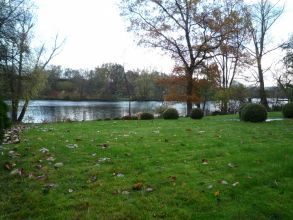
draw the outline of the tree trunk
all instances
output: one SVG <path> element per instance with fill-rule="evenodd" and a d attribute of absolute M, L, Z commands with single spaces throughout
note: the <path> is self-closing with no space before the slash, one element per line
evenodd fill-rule
<path fill-rule="evenodd" d="M 222 105 L 222 113 L 227 114 L 228 112 L 228 101 L 227 100 L 223 100 Z"/>
<path fill-rule="evenodd" d="M 186 96 L 187 114 L 187 116 L 191 116 L 190 115 L 192 108 L 192 98 L 191 100 L 192 96 L 193 84 L 192 79 L 193 71 L 188 71 L 190 72 L 186 72 L 187 79 Z"/>
<path fill-rule="evenodd" d="M 131 100 L 129 96 L 129 101 L 128 105 L 129 103 L 128 110 L 128 115 L 131 116 Z"/>
<path fill-rule="evenodd" d="M 18 100 L 12 100 L 12 104 L 11 115 L 11 119 L 13 123 L 16 123 L 17 121 L 18 107 Z"/>
<path fill-rule="evenodd" d="M 267 96 L 266 95 L 264 83 L 263 72 L 261 64 L 261 59 L 257 59 L 258 71 L 260 87 L 259 89 L 259 93 L 261 101 L 260 101 L 262 105 L 264 105 L 267 109 L 269 108 L 267 100 Z"/>
<path fill-rule="evenodd" d="M 17 120 L 18 123 L 21 123 L 23 119 L 27 109 L 29 102 L 29 101 L 30 100 L 26 99 L 21 111 L 21 112 Z"/>
<path fill-rule="evenodd" d="M 128 108 L 128 115 L 131 116 L 131 96 L 129 87 L 129 83 L 126 76 L 126 74 L 124 71 L 124 77 L 126 89 L 128 96 L 129 105 Z"/>

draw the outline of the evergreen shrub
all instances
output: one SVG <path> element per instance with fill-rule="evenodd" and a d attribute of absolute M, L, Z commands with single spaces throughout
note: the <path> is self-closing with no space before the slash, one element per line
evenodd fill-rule
<path fill-rule="evenodd" d="M 152 113 L 144 112 L 140 114 L 140 119 L 143 120 L 150 120 L 154 119 L 154 115 Z"/>
<path fill-rule="evenodd" d="M 166 119 L 177 119 L 179 118 L 179 114 L 177 110 L 173 108 L 169 108 L 165 110 L 163 114 L 163 118 Z"/>
<path fill-rule="evenodd" d="M 239 116 L 240 120 L 241 118 L 241 113 L 244 108 L 249 104 L 251 103 L 244 103 L 240 105 L 238 110 Z"/>
<path fill-rule="evenodd" d="M 204 114 L 203 110 L 199 108 L 195 108 L 194 110 L 193 108 L 190 114 L 190 117 L 193 119 L 202 119 L 204 115 Z"/>
<path fill-rule="evenodd" d="M 267 118 L 267 111 L 265 107 L 263 105 L 259 104 L 247 104 L 241 111 L 241 118 L 239 118 L 243 121 L 258 122 L 262 122 L 266 120 Z"/>
<path fill-rule="evenodd" d="M 284 117 L 287 118 L 293 118 L 293 102 L 289 103 L 287 103 L 287 104 L 283 106 L 282 112 Z"/>

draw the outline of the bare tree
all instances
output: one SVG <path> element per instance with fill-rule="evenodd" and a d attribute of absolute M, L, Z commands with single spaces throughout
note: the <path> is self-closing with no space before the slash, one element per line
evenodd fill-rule
<path fill-rule="evenodd" d="M 40 91 L 45 81 L 45 77 L 43 77 L 42 72 L 51 59 L 57 54 L 60 48 L 56 37 L 54 45 L 52 50 L 47 58 L 44 58 L 45 54 L 45 46 L 43 45 L 39 51 L 35 52 L 31 46 L 34 23 L 34 4 L 29 0 L 14 0 L 6 1 L 0 1 L 1 8 L 0 19 L 0 50 L 1 48 L 0 66 L 1 80 L 3 80 L 7 86 L 7 96 L 11 101 L 11 116 L 14 123 L 22 121 L 30 99 Z M 18 115 L 20 103 L 23 99 L 24 104 L 19 115 Z"/>
<path fill-rule="evenodd" d="M 291 35 L 291 36 L 287 42 L 283 44 L 282 48 L 286 51 L 286 54 L 282 60 L 283 63 L 285 68 L 285 72 L 284 72 L 278 76 L 277 81 L 279 86 L 283 92 L 284 92 L 288 99 L 288 101 L 293 102 L 293 35 Z"/>
<path fill-rule="evenodd" d="M 249 30 L 252 36 L 253 43 L 254 49 L 249 49 L 248 47 L 249 52 L 253 55 L 256 61 L 257 67 L 259 86 L 259 92 L 261 103 L 268 109 L 268 103 L 266 94 L 265 90 L 264 77 L 265 70 L 264 70 L 262 61 L 264 56 L 268 54 L 281 46 L 271 47 L 273 48 L 267 48 L 268 42 L 268 33 L 271 28 L 278 18 L 282 15 L 284 8 L 279 6 L 279 1 L 273 5 L 269 0 L 259 0 L 259 2 L 251 6 L 248 15 L 251 21 L 250 23 Z"/>
<path fill-rule="evenodd" d="M 129 30 L 137 34 L 139 40 L 139 44 L 149 47 L 158 48 L 165 52 L 169 55 L 184 69 L 186 81 L 186 93 L 187 115 L 191 112 L 192 107 L 193 79 L 195 70 L 201 67 L 205 60 L 211 58 L 210 53 L 222 44 L 222 40 L 230 34 L 231 30 L 224 27 L 233 22 L 232 14 L 228 14 L 227 17 L 220 19 L 221 15 L 221 4 L 226 1 L 219 1 L 215 2 L 205 1 L 175 0 L 121 0 L 122 15 L 126 17 L 129 22 Z"/>
<path fill-rule="evenodd" d="M 218 84 L 220 90 L 217 96 L 221 102 L 221 111 L 227 114 L 228 108 L 228 103 L 232 95 L 230 89 L 235 81 L 235 77 L 240 74 L 243 69 L 249 64 L 251 63 L 250 58 L 250 54 L 246 50 L 244 46 L 249 40 L 251 40 L 248 34 L 248 20 L 246 16 L 247 6 L 241 1 L 235 1 L 227 0 L 223 6 L 223 10 L 222 17 L 235 13 L 234 17 L 235 21 L 231 22 L 230 26 L 225 27 L 233 31 L 229 38 L 222 38 L 222 44 L 217 50 L 213 51 L 214 56 L 214 60 L 218 66 L 220 75 Z"/>
<path fill-rule="evenodd" d="M 22 121 L 26 111 L 29 104 L 29 101 L 35 96 L 44 88 L 46 79 L 44 73 L 44 71 L 46 67 L 55 56 L 57 56 L 61 49 L 64 42 L 64 39 L 62 42 L 58 42 L 58 35 L 56 35 L 54 42 L 54 44 L 49 53 L 47 57 L 45 57 L 46 53 L 46 48 L 44 43 L 40 48 L 37 52 L 36 51 L 37 55 L 35 60 L 31 59 L 32 65 L 30 72 L 26 79 L 27 88 L 30 88 L 25 92 L 27 93 L 22 93 L 24 101 L 24 103 L 21 109 L 21 111 L 17 119 L 18 123 Z M 20 84 L 22 83 L 24 82 L 20 82 Z"/>

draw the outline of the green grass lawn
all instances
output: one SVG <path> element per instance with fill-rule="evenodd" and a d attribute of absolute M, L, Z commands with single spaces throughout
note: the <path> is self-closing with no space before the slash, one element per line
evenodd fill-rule
<path fill-rule="evenodd" d="M 262 123 L 247 123 L 234 120 L 237 116 L 213 116 L 198 120 L 183 118 L 176 120 L 132 121 L 102 121 L 63 123 L 36 125 L 22 133 L 20 145 L 4 145 L 0 152 L 0 219 L 147 219 L 293 219 L 293 120 L 274 121 Z M 7 164 L 16 164 L 11 170 L 4 169 Z M 54 164 L 63 162 L 63 167 L 54 168 Z M 281 113 L 274 113 L 269 117 L 279 117 Z M 50 152 L 39 152 L 44 147 Z M 10 174 L 18 170 L 18 174 Z"/>

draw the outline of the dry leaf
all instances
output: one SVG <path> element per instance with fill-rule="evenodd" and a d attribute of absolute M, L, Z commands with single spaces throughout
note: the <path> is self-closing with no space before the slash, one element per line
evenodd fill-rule
<path fill-rule="evenodd" d="M 132 188 L 134 190 L 141 190 L 143 186 L 143 183 L 139 182 L 137 183 L 135 183 Z"/>
<path fill-rule="evenodd" d="M 229 183 L 227 181 L 223 180 L 221 180 L 220 183 L 224 185 L 227 185 Z"/>
<path fill-rule="evenodd" d="M 203 165 L 207 165 L 208 164 L 208 160 L 206 159 L 202 159 L 202 163 Z"/>
<path fill-rule="evenodd" d="M 168 178 L 172 181 L 174 181 L 172 182 L 176 181 L 177 177 L 175 176 L 169 176 Z"/>
<path fill-rule="evenodd" d="M 214 196 L 217 197 L 221 196 L 220 195 L 220 191 L 216 191 L 215 193 L 214 191 Z"/>

